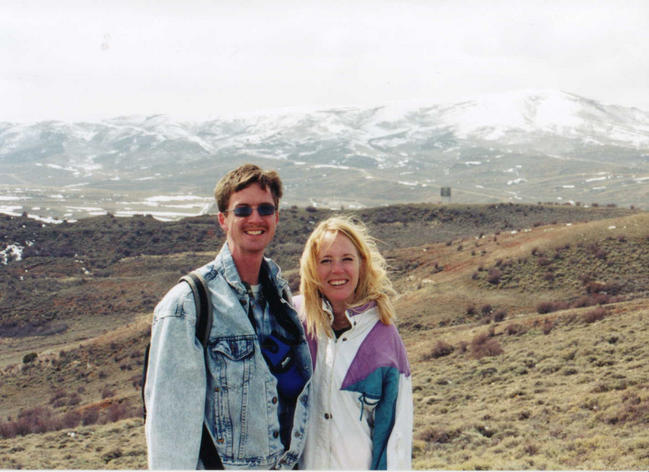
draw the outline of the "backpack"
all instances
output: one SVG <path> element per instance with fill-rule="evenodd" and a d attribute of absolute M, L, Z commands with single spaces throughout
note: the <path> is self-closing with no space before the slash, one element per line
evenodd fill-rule
<path fill-rule="evenodd" d="M 195 303 L 197 316 L 196 329 L 196 336 L 202 345 L 205 355 L 212 323 L 212 307 L 208 297 L 205 281 L 201 275 L 194 271 L 180 278 L 178 282 L 186 282 L 191 288 Z M 211 436 L 204 422 L 203 423 L 202 436 L 199 456 L 206 470 L 220 470 L 225 469 L 215 447 Z M 146 421 L 146 406 L 144 400 L 144 393 L 149 359 L 150 343 L 146 347 L 144 355 L 144 361 L 141 384 L 141 391 L 143 410 L 143 417 Z"/>

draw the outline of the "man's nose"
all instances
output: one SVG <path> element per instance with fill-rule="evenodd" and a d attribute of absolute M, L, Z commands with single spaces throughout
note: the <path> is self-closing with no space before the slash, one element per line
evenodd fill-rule
<path fill-rule="evenodd" d="M 258 221 L 263 221 L 263 217 L 260 215 L 258 207 L 253 207 L 251 215 L 248 218 L 249 221 L 257 222 Z"/>

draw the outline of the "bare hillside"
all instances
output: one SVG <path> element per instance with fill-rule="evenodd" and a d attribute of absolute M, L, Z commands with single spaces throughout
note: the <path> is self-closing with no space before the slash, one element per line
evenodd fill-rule
<path fill-rule="evenodd" d="M 646 332 L 649 327 L 649 213 L 611 208 L 584 208 L 535 205 L 479 205 L 475 206 L 401 205 L 356 212 L 380 241 L 398 291 L 399 328 L 405 340 L 413 370 L 415 405 L 415 467 L 429 469 L 646 469 L 649 414 Z M 15 242 L 34 241 L 0 271 L 0 367 L 1 371 L 0 462 L 5 468 L 38 468 L 137 469 L 147 467 L 138 388 L 144 347 L 148 340 L 150 312 L 157 300 L 183 273 L 212 259 L 223 238 L 208 217 L 163 224 L 145 216 L 131 219 L 99 217 L 72 224 L 42 227 L 18 217 L 0 222 Z M 312 226 L 331 212 L 293 207 L 282 213 L 280 229 L 270 253 L 283 264 L 285 276 L 297 286 L 296 259 Z"/>

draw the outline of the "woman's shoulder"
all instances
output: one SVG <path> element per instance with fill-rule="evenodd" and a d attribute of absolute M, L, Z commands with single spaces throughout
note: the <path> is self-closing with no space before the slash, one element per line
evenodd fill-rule
<path fill-rule="evenodd" d="M 304 301 L 304 297 L 300 294 L 296 295 L 292 295 L 292 302 L 295 309 L 299 316 L 303 311 Z"/>
<path fill-rule="evenodd" d="M 397 330 L 393 324 L 384 324 L 377 318 L 358 347 L 351 364 L 345 377 L 345 385 L 352 385 L 368 377 L 372 374 L 378 375 L 378 371 L 383 373 L 379 375 L 402 375 L 409 377 L 411 372 L 406 350 Z"/>
<path fill-rule="evenodd" d="M 403 341 L 396 326 L 393 322 L 388 324 L 381 321 L 378 313 L 372 317 L 372 327 L 367 336 L 378 346 L 393 346 L 398 349 L 402 349 Z"/>
<path fill-rule="evenodd" d="M 365 353 L 369 357 L 381 358 L 384 363 L 389 358 L 397 364 L 400 371 L 409 372 L 409 366 L 405 346 L 397 328 L 394 323 L 386 324 L 381 321 L 377 316 L 372 326 L 364 340 L 361 348 Z"/>

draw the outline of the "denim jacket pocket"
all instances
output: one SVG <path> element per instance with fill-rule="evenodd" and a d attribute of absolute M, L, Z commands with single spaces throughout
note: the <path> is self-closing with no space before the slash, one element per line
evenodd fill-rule
<path fill-rule="evenodd" d="M 248 429 L 250 421 L 255 420 L 250 409 L 250 395 L 254 389 L 251 385 L 251 378 L 254 373 L 254 357 L 256 336 L 252 335 L 219 337 L 209 348 L 210 360 L 213 364 L 212 375 L 212 412 L 215 429 L 215 441 L 219 453 L 229 460 L 235 460 L 246 456 L 246 448 L 248 437 Z"/>
<path fill-rule="evenodd" d="M 231 336 L 217 339 L 212 348 L 213 351 L 235 361 L 242 360 L 250 356 L 254 351 L 254 343 L 255 337 L 251 335 L 247 336 Z"/>

